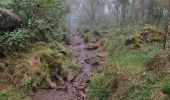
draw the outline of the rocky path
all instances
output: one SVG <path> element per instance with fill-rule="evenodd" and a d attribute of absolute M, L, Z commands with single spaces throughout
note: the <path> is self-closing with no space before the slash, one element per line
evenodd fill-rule
<path fill-rule="evenodd" d="M 95 69 L 88 63 L 86 62 L 89 60 L 95 57 L 96 56 L 94 51 L 89 51 L 86 49 L 86 45 L 83 40 L 83 39 L 80 34 L 80 33 L 75 30 L 72 30 L 70 34 L 70 40 L 71 44 L 70 48 L 72 53 L 73 58 L 77 61 L 77 63 L 81 68 L 81 69 L 78 75 L 70 82 L 65 82 L 58 87 L 60 88 L 55 89 L 42 91 L 37 93 L 36 95 L 32 97 L 32 100 L 87 100 L 86 91 L 87 86 L 89 82 L 90 77 L 95 73 Z"/>

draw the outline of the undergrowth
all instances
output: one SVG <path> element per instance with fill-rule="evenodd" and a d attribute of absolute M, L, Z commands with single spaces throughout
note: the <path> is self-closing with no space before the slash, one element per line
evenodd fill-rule
<path fill-rule="evenodd" d="M 115 64 L 119 64 L 123 66 L 125 68 L 141 67 L 145 66 L 148 60 L 155 55 L 155 54 L 163 49 L 163 44 L 155 43 L 147 44 L 143 46 L 144 47 L 138 49 L 134 49 L 134 47 L 130 45 L 128 46 L 126 46 L 124 45 L 126 37 L 122 35 L 118 36 L 114 36 L 111 40 L 109 44 L 106 48 L 106 49 L 110 54 L 109 58 L 107 59 L 108 63 Z"/>
<path fill-rule="evenodd" d="M 159 52 L 164 50 L 163 49 L 163 43 L 159 43 L 155 42 L 151 43 L 147 43 L 143 44 L 140 48 L 134 48 L 134 45 L 125 45 L 125 42 L 129 35 L 130 35 L 135 32 L 140 30 L 146 26 L 147 25 L 140 25 L 136 26 L 132 26 L 127 30 L 124 28 L 126 31 L 117 29 L 121 34 L 113 36 L 105 47 L 105 52 L 106 50 L 109 54 L 109 55 L 106 60 L 106 64 L 102 67 L 104 67 L 104 71 L 98 74 L 92 78 L 90 84 L 89 88 L 90 88 L 89 94 L 90 96 L 90 100 L 142 100 L 155 100 L 155 98 L 151 96 L 155 95 L 155 91 L 163 91 L 167 93 L 169 93 L 169 86 L 167 85 L 163 85 L 163 82 L 166 82 L 169 78 L 167 80 L 167 76 L 161 73 L 157 74 L 151 73 L 146 70 L 148 61 Z M 111 74 L 104 74 L 108 72 L 106 65 L 112 66 L 110 70 L 109 68 L 109 72 L 114 72 L 115 70 L 115 65 L 119 65 L 119 67 L 123 70 L 128 73 L 127 76 L 129 81 L 127 86 L 120 86 L 122 89 L 122 91 L 107 91 L 113 89 L 110 87 L 104 87 L 106 83 L 108 84 L 109 82 L 113 84 L 110 78 L 114 76 Z"/>

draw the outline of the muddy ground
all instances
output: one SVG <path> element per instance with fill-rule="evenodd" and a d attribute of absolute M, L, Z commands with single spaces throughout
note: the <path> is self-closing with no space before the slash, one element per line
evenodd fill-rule
<path fill-rule="evenodd" d="M 74 30 L 70 32 L 70 40 L 71 44 L 69 47 L 72 53 L 72 57 L 76 60 L 77 63 L 80 67 L 81 68 L 79 74 L 70 82 L 67 81 L 61 82 L 61 86 L 60 84 L 57 89 L 41 90 L 38 91 L 32 98 L 32 100 L 87 100 L 87 94 L 86 96 L 87 89 L 86 91 L 89 81 L 90 81 L 90 77 L 96 72 L 96 67 L 91 66 L 91 64 L 87 62 L 87 61 L 96 57 L 96 51 L 92 50 L 87 50 L 86 48 L 86 44 L 78 31 Z"/>

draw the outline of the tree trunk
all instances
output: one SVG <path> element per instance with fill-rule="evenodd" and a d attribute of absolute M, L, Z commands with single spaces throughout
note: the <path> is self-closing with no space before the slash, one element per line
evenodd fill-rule
<path fill-rule="evenodd" d="M 121 25 L 124 26 L 126 19 L 126 3 L 123 3 L 122 8 L 122 14 Z"/>
<path fill-rule="evenodd" d="M 131 20 L 129 21 L 134 21 L 135 19 L 135 0 L 132 0 L 132 1 L 131 14 Z"/>
<path fill-rule="evenodd" d="M 167 29 L 167 30 L 165 42 L 165 48 L 166 50 L 170 50 L 170 21 Z"/>
<path fill-rule="evenodd" d="M 165 41 L 165 48 L 166 50 L 170 50 L 170 0 L 168 0 L 168 12 L 169 24 L 168 24 L 166 36 Z"/>
<path fill-rule="evenodd" d="M 115 8 L 116 10 L 116 21 L 118 27 L 119 24 L 119 6 L 117 4 Z"/>
<path fill-rule="evenodd" d="M 145 9 L 145 0 L 140 0 L 140 17 L 139 15 L 141 21 L 142 20 L 144 19 Z"/>
<path fill-rule="evenodd" d="M 155 0 L 149 0 L 148 11 L 148 17 L 147 15 L 148 19 L 149 19 L 153 17 L 154 4 Z"/>
<path fill-rule="evenodd" d="M 168 0 L 168 16 L 170 22 L 170 0 Z"/>

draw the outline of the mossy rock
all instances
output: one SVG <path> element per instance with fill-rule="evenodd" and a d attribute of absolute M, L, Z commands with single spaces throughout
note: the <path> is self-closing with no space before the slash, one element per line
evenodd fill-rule
<path fill-rule="evenodd" d="M 138 33 L 135 33 L 135 34 L 131 36 L 125 41 L 125 45 L 136 44 L 141 44 L 145 43 L 144 38 L 143 36 Z"/>
<path fill-rule="evenodd" d="M 143 44 L 145 44 L 155 42 L 164 42 L 165 35 L 166 35 L 164 30 L 160 28 L 155 27 L 157 26 L 151 26 L 153 27 L 149 26 L 148 26 L 144 28 L 140 31 L 138 32 L 137 32 L 131 36 L 125 41 L 125 45 L 130 45 L 132 44 L 140 46 Z"/>
<path fill-rule="evenodd" d="M 96 30 L 92 32 L 94 33 L 93 34 L 96 36 L 100 36 L 99 37 L 101 36 L 101 32 L 100 32 Z"/>
<path fill-rule="evenodd" d="M 144 41 L 151 42 L 156 42 L 154 41 L 159 42 L 163 42 L 166 34 L 165 30 L 161 28 L 153 26 L 147 26 L 149 27 L 145 27 L 142 31 L 141 35 L 145 37 L 147 39 Z"/>
<path fill-rule="evenodd" d="M 90 60 L 90 64 L 94 66 L 100 65 L 101 59 L 102 58 L 96 57 Z"/>

